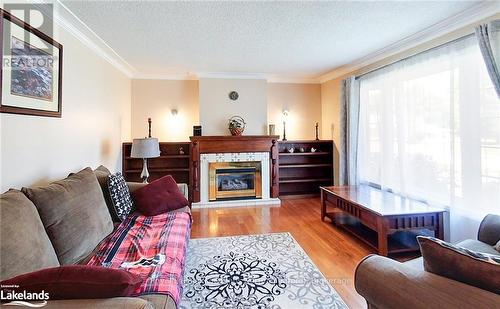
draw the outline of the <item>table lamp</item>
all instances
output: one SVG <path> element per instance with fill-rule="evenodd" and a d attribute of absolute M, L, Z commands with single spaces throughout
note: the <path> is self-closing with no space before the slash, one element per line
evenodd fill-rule
<path fill-rule="evenodd" d="M 131 157 L 136 158 L 143 158 L 143 168 L 141 173 L 141 177 L 144 184 L 148 182 L 149 172 L 147 166 L 147 159 L 152 158 L 159 157 L 160 155 L 159 143 L 157 138 L 153 138 L 149 137 L 150 138 L 144 138 L 134 139 L 132 145 L 131 153 Z"/>

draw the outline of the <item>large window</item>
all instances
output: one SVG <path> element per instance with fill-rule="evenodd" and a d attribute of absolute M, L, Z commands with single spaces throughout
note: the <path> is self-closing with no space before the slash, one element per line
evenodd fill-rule
<path fill-rule="evenodd" d="M 461 210 L 481 216 L 488 212 L 500 212 L 500 103 L 488 75 L 475 38 L 471 36 L 420 54 L 360 77 L 360 109 L 358 157 L 359 181 L 372 183 L 408 196 L 447 206 L 451 209 Z"/>

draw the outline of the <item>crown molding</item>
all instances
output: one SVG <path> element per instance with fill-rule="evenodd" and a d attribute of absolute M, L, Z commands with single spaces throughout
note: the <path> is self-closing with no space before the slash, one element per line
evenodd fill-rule
<path fill-rule="evenodd" d="M 174 73 L 165 73 L 167 74 L 161 73 L 154 74 L 140 73 L 136 73 L 131 76 L 132 79 L 149 80 L 182 80 L 198 80 L 198 78 L 197 74 L 191 73 L 180 74 Z"/>
<path fill-rule="evenodd" d="M 116 52 L 101 38 L 81 20 L 68 8 L 58 0 L 53 1 L 37 1 L 32 4 L 38 8 L 41 12 L 45 12 L 47 8 L 38 4 L 51 3 L 54 5 L 54 11 L 43 15 L 48 16 L 52 15 L 53 22 L 71 34 L 84 45 L 89 48 L 128 77 L 132 78 L 136 70 Z"/>
<path fill-rule="evenodd" d="M 321 75 L 318 79 L 321 83 L 346 75 L 374 63 L 432 40 L 459 29 L 470 25 L 474 23 L 492 16 L 500 12 L 500 2 L 494 1 L 484 1 L 472 7 L 420 31 L 384 48 L 380 49 L 346 65 L 341 66 L 325 74 Z"/>
<path fill-rule="evenodd" d="M 270 83 L 277 83 L 298 84 L 319 84 L 321 83 L 319 79 L 315 78 L 299 77 L 300 76 L 294 77 L 286 77 L 275 75 L 267 77 L 267 81 Z"/>
<path fill-rule="evenodd" d="M 150 79 L 155 80 L 197 80 L 206 78 L 225 79 L 242 79 L 265 80 L 269 83 L 279 83 L 302 84 L 320 84 L 319 80 L 315 78 L 293 77 L 285 77 L 274 75 L 269 75 L 258 73 L 234 73 L 212 72 L 203 72 L 205 73 L 167 74 L 147 74 L 137 73 L 132 76 L 132 79 L 141 79 L 146 80 Z"/>
<path fill-rule="evenodd" d="M 267 78 L 266 74 L 259 73 L 255 73 L 229 72 L 198 72 L 196 74 L 199 80 L 200 79 L 206 78 L 221 79 L 247 79 L 266 80 Z"/>

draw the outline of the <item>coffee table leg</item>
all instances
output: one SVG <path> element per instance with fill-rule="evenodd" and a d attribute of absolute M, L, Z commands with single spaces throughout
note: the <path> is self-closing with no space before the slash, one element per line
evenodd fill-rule
<path fill-rule="evenodd" d="M 322 221 L 324 221 L 326 213 L 326 194 L 324 190 L 321 190 L 321 217 Z"/>
<path fill-rule="evenodd" d="M 388 254 L 388 238 L 387 227 L 385 219 L 382 217 L 378 217 L 377 220 L 377 224 L 378 244 L 378 254 L 383 256 L 387 256 Z"/>
<path fill-rule="evenodd" d="M 437 233 L 436 237 L 439 239 L 444 240 L 444 232 L 443 217 L 443 213 L 441 212 L 437 214 L 437 221 L 438 225 L 437 229 Z"/>

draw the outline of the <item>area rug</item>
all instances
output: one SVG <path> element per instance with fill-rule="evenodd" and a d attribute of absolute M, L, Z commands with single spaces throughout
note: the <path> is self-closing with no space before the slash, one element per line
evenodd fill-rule
<path fill-rule="evenodd" d="M 333 308 L 348 308 L 336 291 L 329 283 L 300 246 L 289 233 L 275 233 L 271 234 L 195 239 L 191 239 L 189 244 L 184 278 L 184 290 L 180 308 L 186 309 L 193 308 L 213 309 L 218 308 L 244 309 Z"/>

